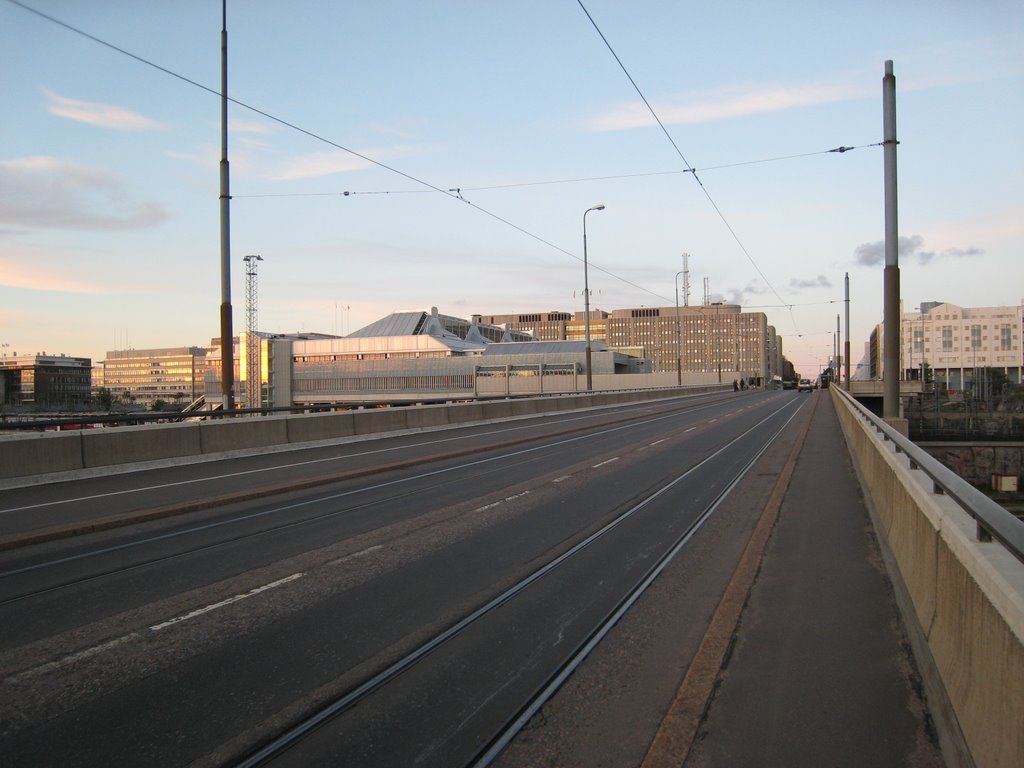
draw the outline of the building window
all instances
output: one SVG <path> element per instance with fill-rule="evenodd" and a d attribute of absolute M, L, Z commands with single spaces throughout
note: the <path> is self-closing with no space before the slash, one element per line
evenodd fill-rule
<path fill-rule="evenodd" d="M 970 340 L 972 349 L 979 349 L 982 345 L 982 327 L 979 325 L 972 325 L 971 327 Z"/>

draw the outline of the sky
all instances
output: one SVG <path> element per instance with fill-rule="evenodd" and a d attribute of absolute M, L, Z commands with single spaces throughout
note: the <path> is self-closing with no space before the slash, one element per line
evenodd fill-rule
<path fill-rule="evenodd" d="M 885 60 L 892 60 L 896 77 L 901 295 L 906 312 L 929 300 L 976 307 L 1024 304 L 1024 5 L 1017 0 L 834 3 L 569 0 L 382 2 L 228 0 L 230 189 L 231 295 L 235 333 L 246 328 L 245 255 L 259 254 L 259 329 L 271 332 L 349 333 L 393 311 L 432 307 L 455 316 L 583 309 L 583 212 L 601 203 L 585 220 L 593 309 L 673 305 L 718 300 L 765 312 L 798 371 L 813 376 L 830 358 L 849 274 L 851 356 L 856 364 L 873 327 L 882 320 L 884 249 L 882 82 Z M 219 202 L 221 1 L 211 0 L 0 0 L 0 348 L 3 354 L 61 353 L 103 360 L 110 349 L 205 345 L 220 334 L 221 266 Z M 683 254 L 689 254 L 690 294 L 683 291 Z"/>

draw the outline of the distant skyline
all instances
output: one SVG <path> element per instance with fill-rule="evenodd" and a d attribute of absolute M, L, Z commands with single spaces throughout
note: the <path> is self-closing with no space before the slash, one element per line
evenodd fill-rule
<path fill-rule="evenodd" d="M 688 4 L 664 1 L 582 3 L 672 138 L 665 136 L 578 2 L 338 4 L 324 1 L 234 1 L 228 3 L 229 96 L 276 119 L 235 104 L 230 109 L 232 292 L 235 333 L 245 329 L 244 255 L 260 253 L 260 330 L 349 333 L 395 310 L 432 306 L 453 315 L 583 309 L 582 213 L 597 202 L 607 206 L 586 219 L 593 309 L 672 305 L 682 252 L 690 254 L 691 304 L 700 304 L 706 277 L 712 298 L 766 313 L 799 372 L 816 373 L 832 353 L 836 316 L 843 314 L 843 274 L 850 274 L 853 363 L 882 313 L 882 236 L 881 82 L 884 60 L 893 59 L 897 83 L 902 297 L 905 312 L 931 300 L 972 307 L 1024 303 L 1024 6 L 1020 2 L 868 2 L 845 6 L 809 2 Z M 43 352 L 102 359 L 107 349 L 203 345 L 219 333 L 219 106 L 221 3 L 217 0 L 82 0 L 0 0 L 4 118 L 0 126 L 0 341 L 6 354 Z M 26 10 L 25 5 L 180 76 L 175 77 Z"/>

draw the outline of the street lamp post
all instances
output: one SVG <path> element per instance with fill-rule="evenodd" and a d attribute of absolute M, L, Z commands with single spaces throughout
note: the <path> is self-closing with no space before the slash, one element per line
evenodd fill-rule
<path fill-rule="evenodd" d="M 675 290 L 676 323 L 677 329 L 677 384 L 681 387 L 681 326 L 679 306 L 678 285 L 679 276 L 685 273 L 686 269 L 676 273 L 674 282 Z"/>
<path fill-rule="evenodd" d="M 590 314 L 587 247 L 586 224 L 586 215 L 590 212 L 604 210 L 604 204 L 598 204 L 587 209 L 583 215 L 583 237 L 584 271 L 585 284 L 584 288 L 585 310 L 585 330 L 586 348 L 585 352 L 587 387 L 587 391 L 592 391 L 592 376 Z"/>

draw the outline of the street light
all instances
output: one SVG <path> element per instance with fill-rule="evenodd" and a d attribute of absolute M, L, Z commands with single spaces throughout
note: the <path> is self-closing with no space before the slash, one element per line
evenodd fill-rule
<path fill-rule="evenodd" d="M 586 225 L 586 216 L 589 212 L 597 210 L 598 211 L 606 209 L 604 204 L 598 204 L 587 209 L 583 215 L 583 238 L 584 270 L 585 284 L 584 288 L 585 310 L 585 327 L 586 349 L 585 355 L 587 374 L 587 392 L 592 390 L 591 340 L 589 294 L 587 246 Z"/>
<path fill-rule="evenodd" d="M 677 329 L 677 384 L 681 387 L 681 326 L 679 308 L 678 285 L 679 276 L 686 272 L 685 269 L 676 273 L 674 282 L 675 292 L 676 323 Z"/>

